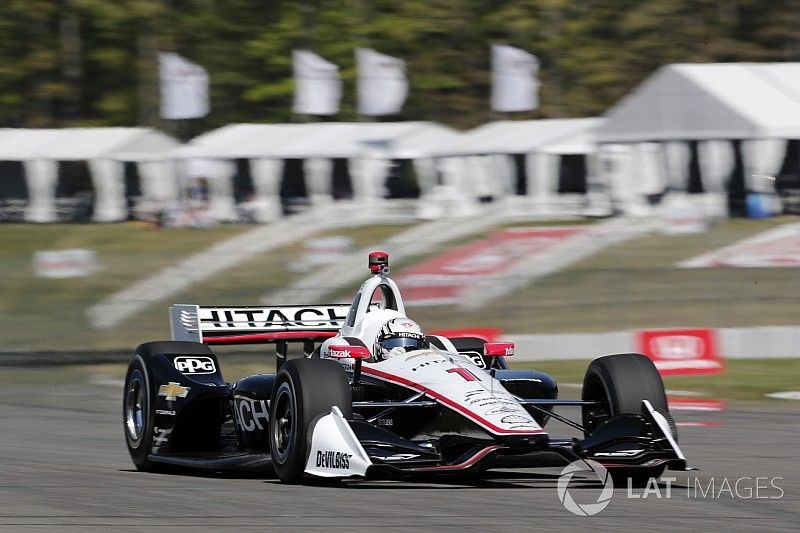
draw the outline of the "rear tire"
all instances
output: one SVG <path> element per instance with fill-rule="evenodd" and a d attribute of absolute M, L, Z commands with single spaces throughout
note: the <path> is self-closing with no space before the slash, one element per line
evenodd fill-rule
<path fill-rule="evenodd" d="M 677 430 L 669 412 L 666 395 L 662 379 L 655 366 L 649 358 L 641 354 L 629 353 L 604 356 L 592 361 L 586 372 L 583 385 L 582 399 L 603 402 L 601 407 L 583 407 L 582 417 L 586 436 L 607 419 L 620 414 L 642 414 L 642 400 L 648 400 L 656 411 L 664 415 L 670 425 L 673 436 L 677 442 Z M 636 468 L 609 468 L 615 482 L 630 483 L 634 486 L 640 486 L 647 482 L 650 477 L 658 478 L 666 467 L 660 466 L 648 469 Z"/>
<path fill-rule="evenodd" d="M 270 405 L 270 421 L 269 434 L 270 452 L 276 473 L 282 482 L 292 484 L 302 481 L 311 441 L 310 426 L 317 417 L 330 413 L 332 406 L 338 406 L 345 418 L 352 418 L 352 404 L 349 380 L 343 368 L 338 362 L 327 359 L 290 359 L 284 365 L 276 378 Z"/>
<path fill-rule="evenodd" d="M 154 463 L 147 458 L 152 449 L 153 417 L 153 394 L 149 371 L 145 362 L 141 355 L 136 353 L 130 363 L 125 380 L 123 399 L 123 427 L 125 435 L 126 444 L 132 460 L 138 470 L 149 471 L 154 470 Z"/>
<path fill-rule="evenodd" d="M 159 384 L 154 381 L 153 365 L 158 365 L 164 354 L 201 355 L 214 357 L 212 351 L 205 345 L 199 343 L 182 341 L 156 341 L 140 344 L 134 353 L 127 370 L 123 394 L 123 428 L 127 447 L 136 468 L 142 471 L 167 471 L 167 466 L 147 459 L 153 448 L 153 430 L 155 414 L 156 390 Z"/>

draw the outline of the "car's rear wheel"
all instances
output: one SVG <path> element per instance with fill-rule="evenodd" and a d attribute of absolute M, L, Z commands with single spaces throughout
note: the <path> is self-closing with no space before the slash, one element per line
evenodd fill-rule
<path fill-rule="evenodd" d="M 643 400 L 648 400 L 655 410 L 664 415 L 670 425 L 673 437 L 677 440 L 677 430 L 669 412 L 666 395 L 661 377 L 651 360 L 642 354 L 629 353 L 604 356 L 592 361 L 586 372 L 583 385 L 582 400 L 598 401 L 600 406 L 584 407 L 582 413 L 583 425 L 587 436 L 608 419 L 619 414 L 641 414 Z M 645 483 L 651 477 L 657 478 L 664 470 L 664 465 L 648 469 L 636 468 L 616 468 L 608 470 L 616 481 L 629 481 L 636 486 Z"/>
<path fill-rule="evenodd" d="M 315 359 L 295 359 L 287 361 L 277 375 L 270 404 L 270 453 L 276 473 L 283 483 L 297 483 L 302 481 L 311 441 L 310 431 L 312 422 L 319 416 L 330 412 L 332 406 L 337 406 L 346 418 L 352 418 L 352 403 L 349 382 L 343 367 L 335 360 Z"/>

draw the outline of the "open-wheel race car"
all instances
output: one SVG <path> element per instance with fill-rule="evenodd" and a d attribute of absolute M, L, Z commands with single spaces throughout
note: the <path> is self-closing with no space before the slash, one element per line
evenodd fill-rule
<path fill-rule="evenodd" d="M 669 410 L 661 378 L 651 361 L 641 354 L 609 355 L 592 360 L 585 375 L 581 400 L 559 400 L 555 379 L 539 371 L 510 369 L 505 359 L 514 354 L 514 344 L 476 338 L 427 335 L 406 314 L 400 290 L 389 277 L 388 254 L 374 251 L 368 258 L 372 274 L 359 289 L 351 305 L 332 305 L 265 307 L 207 307 L 177 304 L 170 308 L 172 340 L 144 343 L 135 350 L 126 375 L 123 402 L 123 422 L 126 444 L 136 468 L 147 471 L 176 467 L 200 468 L 217 472 L 275 472 L 284 483 L 312 482 L 321 478 L 395 478 L 426 474 L 478 474 L 492 468 L 541 466 L 542 452 L 555 452 L 567 462 L 587 458 L 604 465 L 615 478 L 626 478 L 640 483 L 669 469 L 687 469 Z M 270 343 L 276 345 L 277 372 L 249 376 L 232 383 L 225 382 L 212 344 Z M 583 438 L 555 438 L 544 427 L 554 418 L 582 432 Z M 576 422 L 556 412 L 555 407 L 574 407 L 582 414 Z M 296 347 L 295 357 L 290 357 L 290 346 Z"/>

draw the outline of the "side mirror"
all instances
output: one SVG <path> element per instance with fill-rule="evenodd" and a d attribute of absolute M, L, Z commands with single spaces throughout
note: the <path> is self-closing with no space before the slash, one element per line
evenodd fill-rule
<path fill-rule="evenodd" d="M 329 354 L 331 358 L 344 359 L 348 358 L 359 359 L 367 359 L 371 357 L 371 354 L 368 349 L 364 346 L 338 345 L 331 345 Z"/>
<path fill-rule="evenodd" d="M 514 355 L 515 346 L 514 343 L 508 342 L 495 342 L 491 343 L 485 343 L 484 348 L 484 355 L 488 357 L 509 357 Z"/>

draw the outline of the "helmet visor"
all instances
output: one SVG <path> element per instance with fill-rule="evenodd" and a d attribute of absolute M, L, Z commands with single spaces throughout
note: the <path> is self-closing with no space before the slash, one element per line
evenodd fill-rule
<path fill-rule="evenodd" d="M 397 337 L 385 339 L 381 342 L 381 346 L 386 350 L 390 350 L 397 347 L 403 347 L 407 351 L 410 349 L 418 349 L 425 348 L 425 342 L 423 338 L 409 337 Z"/>

